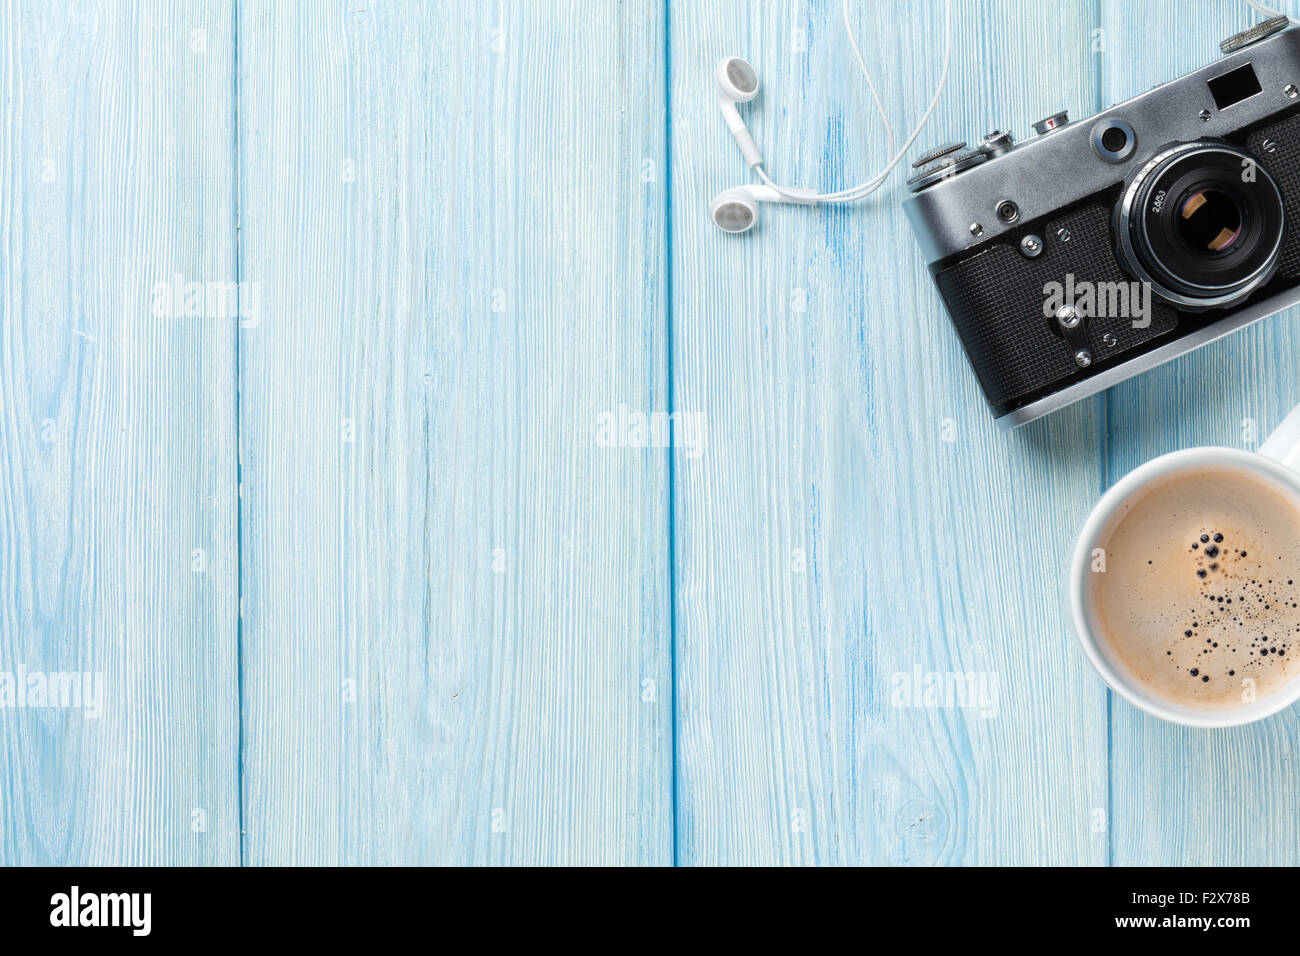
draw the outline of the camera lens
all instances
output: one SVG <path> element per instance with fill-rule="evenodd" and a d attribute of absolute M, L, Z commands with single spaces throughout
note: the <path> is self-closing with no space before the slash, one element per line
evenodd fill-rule
<path fill-rule="evenodd" d="M 1226 307 L 1242 300 L 1269 280 L 1275 272 L 1287 225 L 1280 190 L 1268 172 L 1246 151 L 1225 143 L 1200 142 L 1176 145 L 1159 153 L 1132 178 L 1115 213 L 1120 262 L 1138 278 L 1149 282 L 1156 294 L 1191 311 Z"/>

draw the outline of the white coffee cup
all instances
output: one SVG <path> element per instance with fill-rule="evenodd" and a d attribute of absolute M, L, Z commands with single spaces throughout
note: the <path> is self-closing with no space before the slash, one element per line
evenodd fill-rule
<path fill-rule="evenodd" d="M 1099 640 L 1088 598 L 1093 550 L 1113 515 L 1137 493 L 1174 472 L 1197 467 L 1240 469 L 1245 473 L 1271 480 L 1270 484 L 1289 491 L 1300 511 L 1300 406 L 1291 413 L 1256 453 L 1232 448 L 1199 447 L 1166 454 L 1135 469 L 1109 489 L 1090 514 L 1077 541 L 1067 578 L 1067 591 L 1076 632 L 1088 658 L 1108 685 L 1134 705 L 1156 717 L 1183 725 L 1208 728 L 1234 726 L 1262 719 L 1293 705 L 1300 697 L 1300 674 L 1267 697 L 1226 710 L 1201 710 L 1151 697 L 1112 658 L 1108 648 Z"/>

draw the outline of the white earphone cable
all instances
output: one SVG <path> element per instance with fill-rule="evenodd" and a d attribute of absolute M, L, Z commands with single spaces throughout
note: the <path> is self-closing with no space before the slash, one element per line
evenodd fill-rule
<path fill-rule="evenodd" d="M 887 156 L 892 156 L 895 151 L 895 140 L 894 133 L 885 109 L 859 47 L 851 22 L 849 8 L 849 0 L 842 0 L 841 8 L 844 26 L 852 51 L 870 91 L 879 113 L 886 131 L 888 142 Z"/>
<path fill-rule="evenodd" d="M 881 187 L 927 125 L 945 88 L 949 73 L 952 45 L 951 0 L 945 0 L 945 46 L 942 72 L 935 92 L 925 112 L 900 149 L 895 153 L 895 137 L 885 109 L 857 41 L 849 13 L 849 0 L 842 0 L 842 11 L 845 30 L 853 53 L 879 112 L 887 135 L 890 161 L 878 175 L 859 185 L 834 192 L 818 194 L 808 198 L 805 194 L 775 184 L 761 164 L 754 168 L 762 181 L 784 198 L 805 203 L 810 198 L 817 202 L 830 203 L 852 202 L 869 196 Z M 1246 4 L 1259 15 L 1268 18 L 1282 16 L 1282 12 L 1274 9 L 1259 0 L 1245 0 Z M 1288 17 L 1292 24 L 1300 23 L 1295 17 Z"/>
<path fill-rule="evenodd" d="M 887 115 L 857 42 L 849 17 L 849 0 L 842 0 L 842 10 L 845 28 L 855 58 L 881 115 L 887 134 L 891 159 L 881 173 L 866 182 L 839 191 L 814 195 L 816 202 L 850 202 L 865 197 L 880 188 L 923 130 L 936 107 L 946 85 L 949 69 L 952 43 L 951 28 L 951 0 L 945 0 L 945 51 L 942 71 L 938 85 L 926 111 L 901 148 L 896 153 L 894 134 Z M 777 186 L 761 166 L 754 167 L 763 182 L 785 198 L 800 200 L 799 194 L 785 187 Z"/>
<path fill-rule="evenodd" d="M 949 73 L 952 47 L 951 0 L 945 0 L 945 49 L 942 69 L 935 92 L 923 115 L 902 146 L 883 170 L 873 179 L 856 187 L 819 197 L 822 202 L 851 202 L 866 197 L 881 187 L 923 131 L 936 108 L 945 89 Z M 850 32 L 850 38 L 856 52 L 857 46 Z M 849 0 L 844 0 L 845 6 Z"/>
<path fill-rule="evenodd" d="M 1258 0 L 1245 0 L 1248 6 L 1257 13 L 1266 18 L 1271 18 L 1284 15 L 1282 11 L 1276 10 L 1263 3 Z M 1299 22 L 1293 17 L 1287 17 L 1293 25 Z"/>

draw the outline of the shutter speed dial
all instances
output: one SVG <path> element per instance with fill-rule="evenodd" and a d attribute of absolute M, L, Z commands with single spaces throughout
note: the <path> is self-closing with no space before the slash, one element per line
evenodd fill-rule
<path fill-rule="evenodd" d="M 1045 135 L 1055 130 L 1068 124 L 1068 111 L 1060 111 L 1060 112 L 1050 115 L 1034 123 L 1033 128 L 1037 135 Z"/>
<path fill-rule="evenodd" d="M 1226 55 L 1237 51 L 1276 34 L 1287 28 L 1289 24 L 1289 18 L 1285 16 L 1277 16 L 1261 22 L 1220 42 L 1221 54 Z"/>

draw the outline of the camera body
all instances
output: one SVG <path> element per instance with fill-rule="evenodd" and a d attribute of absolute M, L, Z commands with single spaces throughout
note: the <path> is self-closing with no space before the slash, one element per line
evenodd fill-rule
<path fill-rule="evenodd" d="M 1058 113 L 1034 125 L 1037 136 L 1018 144 L 996 130 L 973 150 L 957 143 L 921 156 L 904 207 L 948 312 L 999 426 L 1017 427 L 1300 302 L 1300 33 L 1278 17 L 1223 42 L 1223 59 L 1077 123 Z"/>

